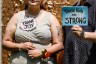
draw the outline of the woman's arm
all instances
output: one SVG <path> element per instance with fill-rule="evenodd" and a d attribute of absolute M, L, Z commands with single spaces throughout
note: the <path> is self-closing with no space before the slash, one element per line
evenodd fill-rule
<path fill-rule="evenodd" d="M 96 43 L 96 32 L 84 32 L 84 39 L 90 40 L 91 41 L 95 41 Z"/>
<path fill-rule="evenodd" d="M 72 30 L 75 35 L 80 38 L 81 38 L 92 41 L 96 41 L 96 32 L 87 32 L 83 31 L 85 32 L 82 31 L 84 30 L 79 26 L 76 25 L 72 27 Z M 81 33 L 84 32 L 82 33 L 84 34 Z"/>
<path fill-rule="evenodd" d="M 19 15 L 19 13 L 16 14 L 12 17 L 7 25 L 6 30 L 4 35 L 2 44 L 4 47 L 5 48 L 12 51 L 12 50 L 15 51 L 13 50 L 18 50 L 20 48 L 21 49 L 25 49 L 32 48 L 32 44 L 28 42 L 26 43 L 20 43 L 22 44 L 18 43 L 15 43 L 14 41 L 15 33 L 17 25 L 17 18 Z"/>
<path fill-rule="evenodd" d="M 4 47 L 11 48 L 17 48 L 17 44 L 15 43 L 14 42 L 14 38 L 16 27 L 18 14 L 15 14 L 10 20 L 7 25 L 5 33 L 3 38 L 3 42 L 2 43 Z"/>
<path fill-rule="evenodd" d="M 52 39 L 52 43 L 53 45 L 45 50 L 49 51 L 47 52 L 53 53 L 58 51 L 62 49 L 63 49 L 63 41 L 62 28 L 59 23 L 59 22 L 54 15 L 51 15 L 50 18 L 51 27 L 50 30 L 51 28 Z"/>

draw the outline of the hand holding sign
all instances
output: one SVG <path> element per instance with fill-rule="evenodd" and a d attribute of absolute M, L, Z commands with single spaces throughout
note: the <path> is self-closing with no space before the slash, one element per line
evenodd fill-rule
<path fill-rule="evenodd" d="M 84 33 L 83 29 L 79 26 L 78 25 L 74 25 L 71 29 L 76 36 L 81 38 L 84 37 Z"/>
<path fill-rule="evenodd" d="M 73 33 L 77 36 L 85 35 L 84 34 L 84 32 L 83 32 L 81 27 L 78 27 L 81 26 L 87 26 L 88 24 L 88 7 L 84 6 L 66 6 L 62 7 L 62 26 L 73 26 L 72 28 Z M 74 40 L 75 47 L 74 45 L 75 52 L 75 56 L 78 51 L 77 49 L 78 49 L 77 41 L 77 37 L 75 37 L 75 42 Z M 79 25 L 80 26 L 74 26 L 74 25 Z"/>

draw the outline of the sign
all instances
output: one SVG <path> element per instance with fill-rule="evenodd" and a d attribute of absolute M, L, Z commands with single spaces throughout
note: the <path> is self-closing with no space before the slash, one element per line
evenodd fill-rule
<path fill-rule="evenodd" d="M 83 26 L 87 26 L 88 24 L 88 7 L 86 6 L 63 6 L 62 9 L 62 25 L 65 26 L 71 26 L 76 25 Z"/>
<path fill-rule="evenodd" d="M 36 20 L 33 18 L 26 18 L 28 19 L 24 19 L 20 24 L 20 28 L 24 31 L 30 31 L 36 28 Z"/>

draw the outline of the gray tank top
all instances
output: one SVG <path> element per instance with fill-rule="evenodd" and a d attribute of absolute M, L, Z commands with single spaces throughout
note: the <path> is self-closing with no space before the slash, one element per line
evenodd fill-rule
<path fill-rule="evenodd" d="M 42 50 L 47 48 L 52 45 L 51 40 L 52 36 L 51 38 L 50 23 L 50 13 L 49 12 L 45 14 L 45 16 L 40 20 L 42 21 L 36 21 L 36 27 L 34 29 L 30 29 L 34 27 L 32 26 L 34 23 L 35 22 L 31 22 L 33 21 L 29 19 L 31 21 L 25 21 L 24 22 L 24 18 L 26 20 L 27 19 L 29 18 L 26 16 L 28 15 L 25 15 L 21 13 L 20 14 L 18 18 L 17 28 L 15 34 L 15 40 L 17 43 L 24 42 L 29 42 L 29 41 L 33 43 L 33 47 L 34 46 L 38 49 Z M 21 52 L 13 53 L 11 55 L 11 59 L 10 57 L 11 63 L 12 64 L 43 64 L 41 63 L 40 63 L 40 59 L 31 59 L 26 52 L 20 51 Z M 48 64 L 53 64 L 53 61 L 52 63 L 53 59 L 52 61 L 50 60 L 49 59 Z"/>
<path fill-rule="evenodd" d="M 51 37 L 50 24 L 50 13 L 45 14 L 44 18 L 41 19 L 41 21 L 35 21 L 36 23 L 36 27 L 34 29 L 30 29 L 32 28 L 31 24 L 32 26 L 32 21 L 25 21 L 24 23 L 23 19 L 28 19 L 27 14 L 26 12 L 26 15 L 25 15 L 21 13 L 20 12 L 20 17 L 18 19 L 17 30 L 16 28 L 15 38 L 16 42 L 20 43 L 21 42 L 29 42 L 29 41 L 33 43 L 33 47 L 34 46 L 39 49 L 43 49 L 46 48 L 51 45 Z M 23 26 L 28 26 L 26 27 L 25 28 L 25 29 L 22 28 Z"/>

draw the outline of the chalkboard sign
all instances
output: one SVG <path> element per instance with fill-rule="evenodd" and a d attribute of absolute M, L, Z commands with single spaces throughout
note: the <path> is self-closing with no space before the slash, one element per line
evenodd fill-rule
<path fill-rule="evenodd" d="M 71 26 L 75 25 L 84 26 L 88 25 L 88 7 L 86 6 L 63 6 L 62 9 L 62 25 L 65 26 Z"/>

